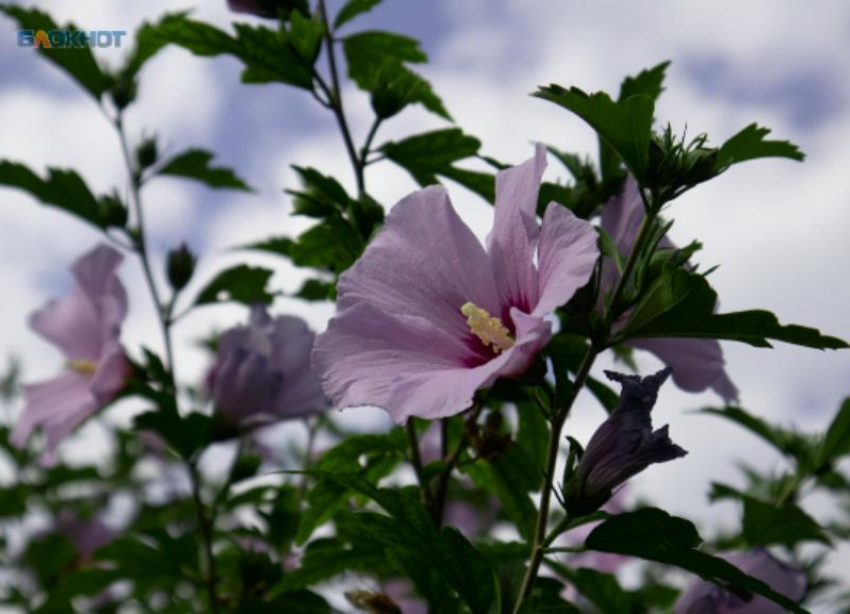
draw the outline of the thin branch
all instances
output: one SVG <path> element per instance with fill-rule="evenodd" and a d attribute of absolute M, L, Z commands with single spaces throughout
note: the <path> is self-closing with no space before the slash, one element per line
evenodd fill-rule
<path fill-rule="evenodd" d="M 425 478 L 424 472 L 424 468 L 421 457 L 417 432 L 412 418 L 408 418 L 406 425 L 409 445 L 410 460 L 416 474 L 420 489 L 423 501 L 427 508 L 433 512 L 435 508 L 434 503 L 434 496 Z"/>
<path fill-rule="evenodd" d="M 208 518 L 205 511 L 205 507 L 200 492 L 200 477 L 195 464 L 187 459 L 186 465 L 190 478 L 193 498 L 195 503 L 196 514 L 201 534 L 207 566 L 205 582 L 211 614 L 219 614 L 220 610 L 216 592 L 216 588 L 218 581 L 215 559 L 213 549 L 213 532 L 214 518 Z"/>

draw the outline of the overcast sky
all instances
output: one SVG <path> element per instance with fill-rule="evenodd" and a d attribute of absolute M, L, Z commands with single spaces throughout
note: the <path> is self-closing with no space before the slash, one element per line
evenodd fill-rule
<path fill-rule="evenodd" d="M 698 259 L 706 266 L 721 265 L 711 278 L 725 310 L 768 308 L 784 321 L 805 324 L 850 340 L 850 289 L 846 281 L 846 234 L 850 224 L 847 139 L 850 134 L 850 3 L 840 1 L 764 0 L 733 2 L 510 0 L 390 0 L 347 28 L 389 28 L 420 38 L 432 61 L 423 70 L 461 127 L 482 140 L 484 153 L 514 164 L 531 156 L 533 141 L 544 141 L 562 149 L 596 154 L 592 130 L 563 110 L 526 94 L 550 82 L 616 92 L 622 77 L 670 58 L 673 62 L 656 116 L 691 135 L 706 131 L 716 144 L 754 120 L 773 128 L 775 137 L 794 140 L 808 156 L 805 164 L 773 159 L 740 166 L 677 201 L 667 214 L 677 222 L 670 234 L 679 245 L 698 237 L 705 245 Z M 274 234 L 298 234 L 305 222 L 289 216 L 290 202 L 280 189 L 297 185 L 288 164 L 312 165 L 352 186 L 354 181 L 333 118 L 305 93 L 277 85 L 241 86 L 235 59 L 200 59 L 179 48 L 168 48 L 144 68 L 139 101 L 126 122 L 134 138 L 154 131 L 172 154 L 194 145 L 208 148 L 257 188 L 257 193 L 215 192 L 177 180 L 157 179 L 146 194 L 150 240 L 157 259 L 184 238 L 203 253 L 198 282 L 243 256 L 224 252 L 227 248 Z M 88 95 L 75 88 L 66 76 L 31 51 L 17 48 L 13 22 L 0 18 L 0 157 L 25 162 L 40 173 L 47 165 L 76 168 L 100 192 L 126 186 L 117 139 Z M 69 287 L 68 264 L 99 240 L 96 232 L 16 191 L 0 189 L 0 359 L 11 353 L 22 358 L 28 380 L 49 376 L 61 366 L 60 354 L 26 329 L 27 314 Z M 653 468 L 635 481 L 636 488 L 670 510 L 716 524 L 730 523 L 729 507 L 705 505 L 705 494 L 712 479 L 738 483 L 732 460 L 740 456 L 761 467 L 783 467 L 776 455 L 752 436 L 718 420 L 691 415 L 687 411 L 720 401 L 710 394 L 688 395 L 668 385 L 659 402 L 656 421 L 670 423 L 673 438 L 691 453 L 685 460 Z M 729 374 L 741 390 L 741 405 L 770 419 L 811 429 L 823 428 L 850 389 L 850 353 L 825 353 L 780 345 L 772 351 L 725 343 Z M 193 5 L 176 0 L 153 0 L 146 2 L 47 0 L 37 3 L 61 22 L 70 19 L 88 29 L 135 29 L 141 20 Z M 205 361 L 188 343 L 215 326 L 230 326 L 246 316 L 239 307 L 209 307 L 186 320 L 178 330 L 181 375 L 190 381 L 204 373 Z M 137 263 L 128 259 L 121 272 L 131 292 L 131 312 L 125 330 L 126 345 L 136 352 L 140 341 L 159 348 L 152 312 Z M 416 187 L 403 172 L 382 163 L 368 169 L 367 186 L 383 203 L 391 204 Z M 492 222 L 491 208 L 457 185 L 448 186 L 462 216 L 483 238 Z M 382 127 L 377 142 L 445 125 L 416 109 Z M 350 88 L 344 92 L 356 139 L 362 141 L 371 119 L 367 98 Z M 275 309 L 303 315 L 321 331 L 333 309 L 281 299 Z M 573 432 L 583 438 L 603 419 L 600 410 L 586 398 L 574 412 Z M 232 17 L 223 0 L 204 0 L 193 16 L 228 28 Z M 281 261 L 257 256 L 251 259 L 275 268 L 277 287 L 294 290 L 301 275 Z M 117 63 L 121 50 L 97 50 L 103 62 Z M 828 505 L 812 506 L 814 514 L 829 517 Z M 658 366 L 651 358 L 641 359 L 646 370 Z M 557 178 L 559 170 L 552 164 L 546 177 Z M 850 562 L 845 547 L 836 556 Z"/>

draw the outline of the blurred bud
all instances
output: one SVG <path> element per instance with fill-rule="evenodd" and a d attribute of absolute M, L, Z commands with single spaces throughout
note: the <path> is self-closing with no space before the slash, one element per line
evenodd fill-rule
<path fill-rule="evenodd" d="M 654 463 L 666 462 L 683 456 L 688 453 L 669 439 L 667 425 L 653 432 L 650 413 L 655 404 L 659 388 L 672 372 L 669 367 L 653 375 L 646 377 L 632 376 L 606 371 L 608 378 L 621 384 L 622 389 L 618 406 L 592 436 L 569 482 L 564 487 L 566 509 L 571 515 L 580 516 L 591 513 L 606 503 L 616 487 Z"/>
<path fill-rule="evenodd" d="M 180 247 L 169 252 L 167 260 L 167 274 L 170 285 L 176 291 L 182 290 L 188 283 L 191 279 L 196 265 L 196 257 L 184 242 Z"/>
<path fill-rule="evenodd" d="M 156 137 L 146 137 L 136 150 L 136 158 L 139 170 L 143 170 L 153 165 L 158 160 L 158 151 Z"/>
<path fill-rule="evenodd" d="M 115 227 L 122 228 L 126 225 L 128 218 L 128 213 L 127 209 L 116 193 L 101 196 L 98 201 L 98 211 L 101 219 L 104 223 L 106 227 Z"/>
<path fill-rule="evenodd" d="M 107 90 L 109 96 L 118 110 L 123 110 L 136 98 L 137 90 L 137 84 L 134 78 L 130 75 L 121 72 L 117 74 L 107 76 L 108 83 Z"/>

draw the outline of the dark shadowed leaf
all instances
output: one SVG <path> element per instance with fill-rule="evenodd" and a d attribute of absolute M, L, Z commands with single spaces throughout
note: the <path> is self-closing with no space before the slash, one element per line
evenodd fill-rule
<path fill-rule="evenodd" d="M 726 499 L 734 499 L 743 503 L 743 536 L 749 546 L 783 545 L 790 548 L 802 542 L 815 541 L 828 545 L 832 543 L 824 533 L 817 521 L 796 505 L 790 502 L 777 505 L 766 502 L 722 484 L 712 483 L 711 500 Z"/>
<path fill-rule="evenodd" d="M 534 96 L 553 102 L 570 110 L 588 123 L 623 160 L 637 179 L 642 180 L 647 165 L 654 107 L 653 99 L 645 95 L 636 95 L 615 103 L 604 91 L 588 95 L 578 88 L 567 89 L 553 84 L 539 89 Z"/>
<path fill-rule="evenodd" d="M 823 335 L 815 329 L 798 325 L 781 325 L 774 314 L 761 310 L 754 310 L 721 314 L 714 314 L 717 296 L 704 277 L 666 264 L 664 270 L 637 306 L 623 333 L 624 338 L 649 337 L 689 337 L 723 339 L 743 342 L 758 347 L 771 347 L 768 339 L 819 349 L 839 349 L 848 347 L 847 342 L 834 337 Z"/>
<path fill-rule="evenodd" d="M 845 399 L 827 431 L 823 442 L 818 452 L 816 459 L 816 467 L 822 467 L 849 453 L 850 453 L 850 398 Z"/>
<path fill-rule="evenodd" d="M 47 178 L 43 179 L 24 165 L 7 161 L 0 161 L 0 184 L 26 191 L 44 204 L 59 208 L 99 228 L 106 228 L 107 224 L 102 215 L 99 203 L 84 181 L 75 171 L 49 168 Z"/>
<path fill-rule="evenodd" d="M 349 0 L 345 4 L 339 11 L 334 21 L 334 28 L 337 29 L 354 18 L 361 14 L 369 11 L 383 0 Z"/>
<path fill-rule="evenodd" d="M 98 101 L 106 88 L 107 81 L 100 69 L 90 48 L 87 46 L 70 48 L 38 48 L 39 53 L 58 66 L 67 73 Z M 47 13 L 37 9 L 29 9 L 10 4 L 1 4 L 0 11 L 17 21 L 21 29 L 50 31 L 59 29 L 66 30 L 79 30 L 73 23 L 65 24 L 60 28 Z"/>
<path fill-rule="evenodd" d="M 371 91 L 375 84 L 380 69 L 387 60 L 391 60 L 401 64 L 406 63 L 421 63 L 427 61 L 427 56 L 421 49 L 417 40 L 402 35 L 383 31 L 367 31 L 343 37 L 343 46 L 348 66 L 348 75 L 362 90 Z"/>
<path fill-rule="evenodd" d="M 244 65 L 242 80 L 247 83 L 259 83 L 280 82 L 312 90 L 313 79 L 310 59 L 299 57 L 297 49 L 287 37 L 267 28 L 240 23 L 235 24 L 236 36 L 232 37 L 225 32 L 208 24 L 188 19 L 182 14 L 168 16 L 162 20 L 152 35 L 167 43 L 179 45 L 197 55 L 206 56 L 228 55 L 238 58 Z"/>
<path fill-rule="evenodd" d="M 309 472 L 318 478 L 331 481 L 369 497 L 385 510 L 390 516 L 367 512 L 355 515 L 362 528 L 387 547 L 388 555 L 400 561 L 405 567 L 414 560 L 418 563 L 425 562 L 466 602 L 473 614 L 486 614 L 495 598 L 494 575 L 485 558 L 453 527 L 444 527 L 439 531 L 415 494 L 403 491 L 377 488 L 360 476 L 325 472 Z M 420 590 L 424 587 L 417 583 Z"/>
<path fill-rule="evenodd" d="M 664 90 L 663 84 L 666 71 L 670 64 L 670 61 L 665 61 L 651 68 L 643 70 L 636 76 L 629 76 L 622 82 L 618 100 L 621 102 L 632 96 L 639 95 L 645 95 L 656 101 Z"/>
<path fill-rule="evenodd" d="M 726 141 L 719 149 L 715 169 L 719 171 L 737 163 L 753 159 L 768 157 L 782 157 L 800 161 L 804 160 L 804 155 L 797 146 L 787 141 L 764 140 L 771 130 L 753 123 Z"/>
<path fill-rule="evenodd" d="M 632 556 L 679 567 L 696 574 L 721 586 L 728 584 L 744 591 L 756 593 L 770 599 L 795 614 L 810 614 L 798 604 L 773 590 L 765 583 L 744 573 L 723 559 L 708 554 L 696 549 L 702 541 L 693 524 L 684 519 L 672 516 L 661 510 L 653 508 L 646 508 L 637 511 L 617 515 L 605 521 L 594 529 L 585 541 L 585 547 L 589 549 Z"/>
<path fill-rule="evenodd" d="M 250 187 L 230 169 L 222 167 L 215 167 L 210 164 L 214 156 L 211 152 L 200 149 L 190 149 L 172 158 L 159 170 L 157 174 L 183 177 L 200 181 L 213 188 L 228 188 L 252 191 Z"/>
<path fill-rule="evenodd" d="M 238 265 L 221 272 L 200 292 L 194 304 L 199 305 L 230 301 L 242 303 L 249 306 L 259 303 L 270 304 L 275 296 L 267 290 L 267 284 L 273 273 L 270 269 L 245 265 Z"/>

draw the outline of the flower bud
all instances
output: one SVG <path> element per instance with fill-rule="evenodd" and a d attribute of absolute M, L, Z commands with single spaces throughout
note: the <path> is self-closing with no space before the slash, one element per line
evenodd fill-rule
<path fill-rule="evenodd" d="M 169 282 L 172 288 L 176 291 L 182 290 L 188 283 L 191 279 L 196 265 L 196 257 L 184 242 L 180 247 L 169 252 L 167 263 L 167 273 Z"/>
<path fill-rule="evenodd" d="M 158 151 L 156 139 L 155 137 L 148 137 L 143 140 L 136 150 L 136 156 L 139 169 L 146 169 L 153 165 L 158 160 Z"/>
<path fill-rule="evenodd" d="M 653 432 L 650 413 L 656 401 L 659 388 L 672 372 L 669 367 L 649 377 L 632 376 L 606 371 L 607 378 L 621 383 L 622 387 L 619 404 L 604 423 L 599 427 L 590 440 L 569 483 L 565 487 L 565 507 L 570 514 L 580 516 L 593 512 L 610 499 L 615 488 L 653 463 L 666 462 L 683 456 L 688 453 L 669 439 L 667 425 Z"/>

